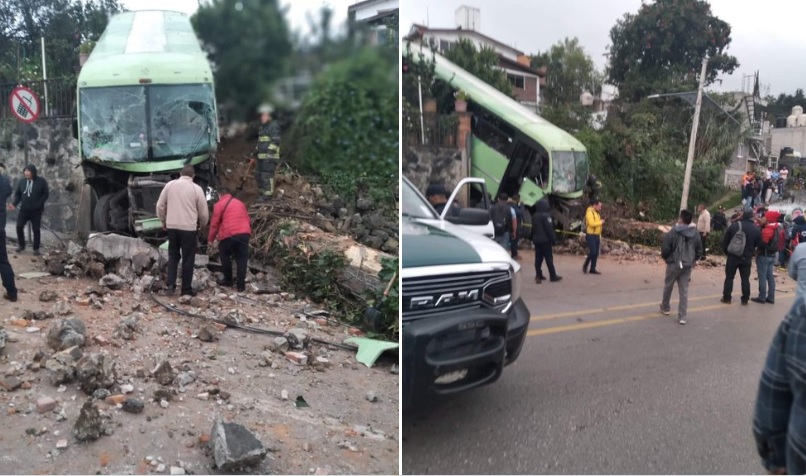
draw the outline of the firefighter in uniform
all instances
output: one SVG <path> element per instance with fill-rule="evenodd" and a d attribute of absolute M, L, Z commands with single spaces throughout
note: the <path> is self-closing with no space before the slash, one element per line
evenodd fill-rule
<path fill-rule="evenodd" d="M 280 150 L 279 146 L 280 142 L 280 133 L 278 125 L 274 123 L 271 116 L 272 110 L 271 106 L 264 105 L 259 108 L 260 116 L 260 127 L 258 133 L 258 141 L 254 152 L 254 156 L 257 160 L 256 175 L 256 180 L 262 195 L 267 198 L 273 196 L 275 179 L 274 178 L 275 171 L 279 162 Z"/>

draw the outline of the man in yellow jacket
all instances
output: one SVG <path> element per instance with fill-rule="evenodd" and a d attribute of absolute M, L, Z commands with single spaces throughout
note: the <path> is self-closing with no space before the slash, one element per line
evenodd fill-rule
<path fill-rule="evenodd" d="M 586 211 L 585 217 L 586 227 L 586 233 L 585 237 L 589 251 L 583 266 L 583 272 L 597 275 L 602 274 L 596 269 L 600 248 L 600 241 L 603 225 L 605 220 L 601 218 L 600 213 L 602 206 L 600 201 L 596 200 L 592 200 Z"/>

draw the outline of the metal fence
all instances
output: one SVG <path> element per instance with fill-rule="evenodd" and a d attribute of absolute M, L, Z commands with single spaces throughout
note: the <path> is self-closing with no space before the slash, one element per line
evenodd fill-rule
<path fill-rule="evenodd" d="M 46 80 L 30 81 L 19 83 L 0 83 L 0 120 L 6 120 L 15 119 L 9 104 L 11 92 L 18 86 L 25 86 L 34 91 L 39 98 L 41 105 L 40 118 L 56 118 L 71 117 L 75 115 L 76 90 L 76 78 L 59 78 Z"/>
<path fill-rule="evenodd" d="M 442 115 L 434 113 L 422 113 L 422 120 L 419 112 L 403 115 L 403 144 L 409 146 L 447 147 L 452 148 L 458 147 L 456 143 L 458 124 L 458 117 L 454 115 Z"/>

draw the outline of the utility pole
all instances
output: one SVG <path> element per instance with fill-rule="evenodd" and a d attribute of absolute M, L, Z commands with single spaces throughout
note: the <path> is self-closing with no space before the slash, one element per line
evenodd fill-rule
<path fill-rule="evenodd" d="M 705 81 L 708 59 L 706 55 L 702 62 L 702 67 L 697 95 L 688 151 L 684 178 L 680 209 L 682 210 L 687 208 L 687 204 L 695 149 L 703 92 Z"/>

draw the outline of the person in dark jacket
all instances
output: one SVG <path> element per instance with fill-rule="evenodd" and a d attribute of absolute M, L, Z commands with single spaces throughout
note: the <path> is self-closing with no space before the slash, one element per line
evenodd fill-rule
<path fill-rule="evenodd" d="M 520 235 L 524 219 L 523 209 L 521 208 L 520 195 L 516 193 L 510 198 L 509 202 L 516 216 L 517 226 L 518 231 L 510 243 L 510 247 L 511 257 L 516 260 L 520 260 L 520 256 L 518 253 L 518 244 L 520 240 Z"/>
<path fill-rule="evenodd" d="M 447 205 L 448 197 L 448 192 L 443 184 L 437 183 L 432 183 L 427 187 L 425 195 L 427 199 L 435 209 L 440 216 Z M 452 216 L 458 216 L 460 208 L 455 201 L 448 213 Z"/>
<path fill-rule="evenodd" d="M 245 204 L 225 189 L 223 195 L 214 207 L 208 237 L 208 243 L 219 241 L 218 247 L 224 275 L 224 280 L 217 281 L 219 285 L 229 287 L 233 286 L 232 258 L 234 257 L 237 264 L 237 278 L 235 282 L 238 292 L 244 292 L 248 258 L 249 241 L 251 234 L 251 226 L 249 214 Z"/>
<path fill-rule="evenodd" d="M 719 206 L 718 210 L 713 216 L 711 220 L 711 227 L 713 231 L 724 231 L 727 227 L 727 219 L 725 214 L 725 210 L 724 206 Z"/>
<path fill-rule="evenodd" d="M 0 209 L 0 279 L 2 279 L 2 284 L 6 291 L 3 296 L 3 298 L 12 302 L 17 301 L 17 291 L 14 278 L 14 273 L 8 258 L 6 246 L 6 235 L 5 230 L 7 214 L 5 205 L 12 194 L 12 187 L 9 179 L 5 173 L 5 166 L 0 163 L 0 202 L 3 206 Z"/>
<path fill-rule="evenodd" d="M 667 265 L 665 276 L 665 281 L 660 310 L 665 315 L 671 314 L 670 300 L 675 283 L 677 284 L 679 296 L 678 311 L 678 324 L 686 325 L 687 318 L 688 290 L 693 268 L 698 260 L 704 255 L 704 246 L 701 237 L 696 228 L 691 226 L 693 215 L 689 210 L 681 210 L 678 221 L 674 228 L 665 235 L 662 243 L 661 254 Z"/>
<path fill-rule="evenodd" d="M 557 275 L 553 260 L 553 246 L 556 242 L 556 235 L 553 221 L 549 212 L 550 208 L 549 202 L 544 198 L 537 202 L 535 206 L 536 210 L 532 217 L 532 240 L 535 246 L 535 268 L 536 272 L 535 281 L 539 285 L 545 278 L 542 272 L 542 264 L 545 259 L 551 283 L 559 281 L 563 278 Z"/>
<path fill-rule="evenodd" d="M 24 228 L 29 221 L 32 225 L 33 239 L 33 255 L 39 255 L 41 232 L 40 234 L 42 216 L 46 202 L 49 196 L 49 190 L 47 181 L 37 175 L 37 169 L 32 163 L 24 168 L 24 179 L 19 182 L 14 197 L 13 204 L 9 206 L 9 210 L 19 209 L 16 225 L 18 242 L 17 253 L 24 251 L 26 246 Z"/>
<path fill-rule="evenodd" d="M 798 215 L 800 216 L 795 217 L 793 221 L 794 224 L 791 235 L 793 239 L 797 236 L 797 244 L 806 242 L 806 218 L 802 215 Z"/>
<path fill-rule="evenodd" d="M 727 256 L 723 294 L 721 301 L 726 304 L 730 304 L 734 281 L 737 269 L 740 275 L 742 295 L 741 300 L 742 305 L 747 305 L 750 298 L 750 275 L 754 251 L 761 245 L 761 232 L 754 222 L 754 213 L 750 210 L 746 210 L 743 215 L 741 220 L 730 225 L 723 238 L 723 250 Z M 733 236 L 738 232 L 740 225 L 746 237 L 744 252 L 741 257 L 731 255 L 727 251 Z"/>

